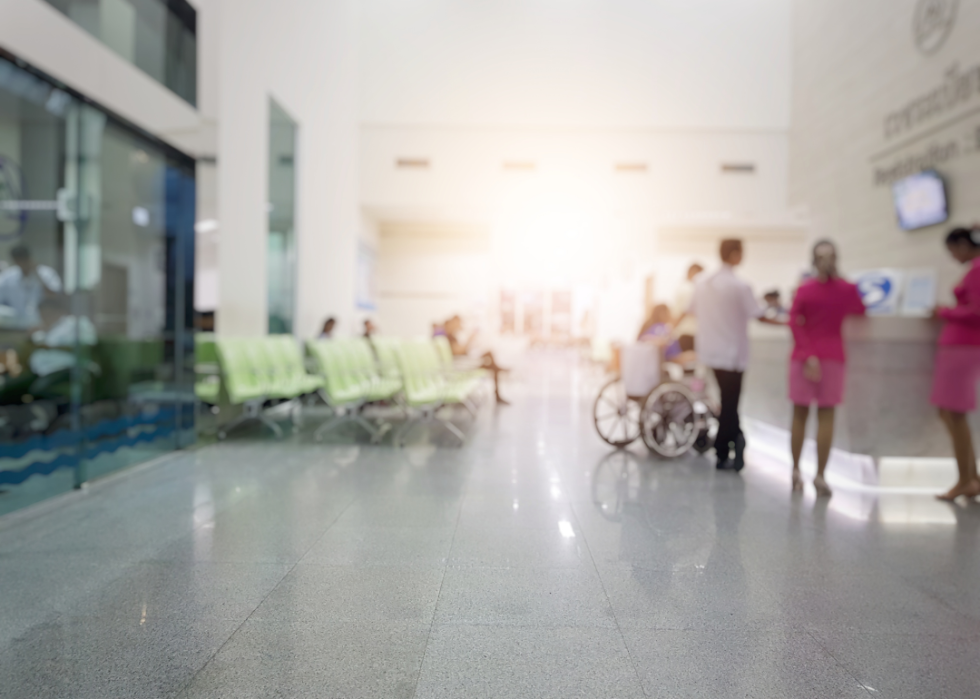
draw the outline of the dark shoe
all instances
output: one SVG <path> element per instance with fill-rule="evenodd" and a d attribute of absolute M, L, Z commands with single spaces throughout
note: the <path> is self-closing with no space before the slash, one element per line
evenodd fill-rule
<path fill-rule="evenodd" d="M 739 472 L 745 467 L 744 458 L 744 451 L 746 446 L 746 442 L 743 435 L 739 435 L 736 439 L 734 445 L 735 457 L 734 455 L 733 466 L 735 471 Z"/>
<path fill-rule="evenodd" d="M 736 471 L 735 466 L 732 460 L 728 459 L 723 461 L 719 461 L 716 465 L 716 470 L 721 471 Z"/>

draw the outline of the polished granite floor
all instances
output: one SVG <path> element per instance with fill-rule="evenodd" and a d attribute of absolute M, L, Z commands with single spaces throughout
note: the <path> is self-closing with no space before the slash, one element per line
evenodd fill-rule
<path fill-rule="evenodd" d="M 556 356 L 538 355 L 523 366 L 509 387 L 513 406 L 483 413 L 462 450 L 421 439 L 408 448 L 312 444 L 309 427 L 283 443 L 244 437 L 129 472 L 30 515 L 0 520 L 0 697 L 361 697 L 472 698 L 793 697 L 971 698 L 980 697 L 980 505 L 949 508 L 947 519 L 881 518 L 875 505 L 854 509 L 790 496 L 786 474 L 753 462 L 741 477 L 715 473 L 707 459 L 656 461 L 642 451 L 611 453 L 595 436 L 588 409 L 599 377 Z M 910 495 L 912 510 L 930 505 L 927 495 Z"/>

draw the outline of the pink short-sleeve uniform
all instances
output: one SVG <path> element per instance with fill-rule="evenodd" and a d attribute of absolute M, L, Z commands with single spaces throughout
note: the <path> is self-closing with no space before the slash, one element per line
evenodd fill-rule
<path fill-rule="evenodd" d="M 841 331 L 844 319 L 849 315 L 864 315 L 865 308 L 857 286 L 839 278 L 824 280 L 812 279 L 803 283 L 797 291 L 791 311 L 789 321 L 794 337 L 794 348 L 791 356 L 789 378 L 789 396 L 794 405 L 809 406 L 815 403 L 820 407 L 832 407 L 842 403 L 846 373 L 844 345 Z M 811 381 L 805 376 L 804 365 L 811 356 L 820 360 L 821 375 L 819 381 Z"/>
<path fill-rule="evenodd" d="M 942 409 L 960 413 L 972 412 L 976 407 L 976 387 L 980 374 L 980 257 L 971 262 L 971 267 L 960 284 L 955 289 L 956 307 L 939 308 L 938 315 L 945 323 L 939 339 L 931 398 L 932 404 Z"/>

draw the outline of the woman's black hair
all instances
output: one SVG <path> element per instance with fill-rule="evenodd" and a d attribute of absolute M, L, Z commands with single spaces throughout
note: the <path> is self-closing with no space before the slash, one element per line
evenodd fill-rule
<path fill-rule="evenodd" d="M 973 248 L 980 248 L 980 229 L 976 228 L 972 228 L 958 227 L 949 232 L 946 238 L 946 245 L 949 246 L 951 245 L 966 244 Z"/>
<path fill-rule="evenodd" d="M 829 245 L 833 248 L 836 254 L 837 248 L 835 243 L 829 239 L 825 238 L 819 240 L 815 242 L 812 248 L 811 254 L 811 258 L 815 264 L 818 250 L 822 246 Z"/>

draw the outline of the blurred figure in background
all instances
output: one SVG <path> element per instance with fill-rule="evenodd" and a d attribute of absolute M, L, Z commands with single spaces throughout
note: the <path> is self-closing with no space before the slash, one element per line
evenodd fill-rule
<path fill-rule="evenodd" d="M 322 339 L 332 339 L 334 330 L 335 330 L 337 322 L 334 317 L 329 317 L 324 321 L 319 338 Z"/>
<path fill-rule="evenodd" d="M 970 267 L 961 282 L 954 290 L 956 306 L 936 308 L 934 316 L 944 322 L 936 357 L 931 402 L 937 408 L 951 438 L 959 472 L 959 479 L 955 486 L 938 498 L 950 502 L 961 496 L 972 499 L 980 495 L 980 482 L 978 478 L 976 457 L 967 415 L 976 409 L 976 387 L 980 374 L 980 229 L 955 228 L 946 238 L 947 249 L 955 260 Z"/>
<path fill-rule="evenodd" d="M 782 324 L 787 323 L 789 318 L 789 312 L 783 305 L 781 301 L 781 294 L 779 290 L 774 289 L 765 293 L 763 298 L 765 303 L 764 317 L 768 320 Z"/>
<path fill-rule="evenodd" d="M 789 396 L 794 406 L 791 443 L 793 462 L 792 491 L 803 492 L 803 482 L 799 466 L 805 438 L 806 426 L 811 405 L 816 404 L 818 413 L 817 452 L 817 474 L 813 482 L 818 496 L 829 497 L 832 493 L 825 480 L 825 471 L 833 441 L 835 409 L 843 400 L 845 377 L 845 356 L 841 328 L 847 315 L 864 315 L 865 307 L 857 286 L 839 278 L 836 246 L 830 241 L 824 240 L 814 244 L 812 264 L 815 274 L 798 288 L 788 320 L 794 337 L 794 348 L 791 356 L 789 376 Z"/>
<path fill-rule="evenodd" d="M 365 319 L 363 323 L 363 338 L 370 340 L 373 335 L 377 333 L 377 326 L 373 323 L 371 319 Z"/>
<path fill-rule="evenodd" d="M 675 299 L 674 314 L 679 320 L 674 330 L 674 336 L 678 341 L 682 352 L 689 352 L 695 350 L 695 337 L 697 333 L 697 319 L 688 313 L 693 299 L 696 279 L 704 270 L 703 266 L 698 263 L 694 263 L 689 268 L 685 279 L 677 289 Z"/>
<path fill-rule="evenodd" d="M 4 306 L 5 315 L 12 320 L 12 325 L 24 328 L 35 327 L 42 323 L 38 307 L 44 299 L 62 291 L 61 278 L 55 270 L 45 265 L 38 264 L 33 261 L 29 248 L 23 245 L 17 245 L 10 252 L 14 264 L 0 273 L 0 306 Z"/>
<path fill-rule="evenodd" d="M 454 357 L 464 357 L 468 356 L 477 334 L 475 330 L 465 342 L 461 339 L 462 331 L 462 320 L 459 315 L 454 315 L 443 324 L 442 329 L 448 340 Z M 498 366 L 491 351 L 486 351 L 480 357 L 479 367 L 491 372 L 494 384 L 495 398 L 498 404 L 505 405 L 510 404 L 500 395 L 499 378 L 500 373 L 508 370 Z"/>

